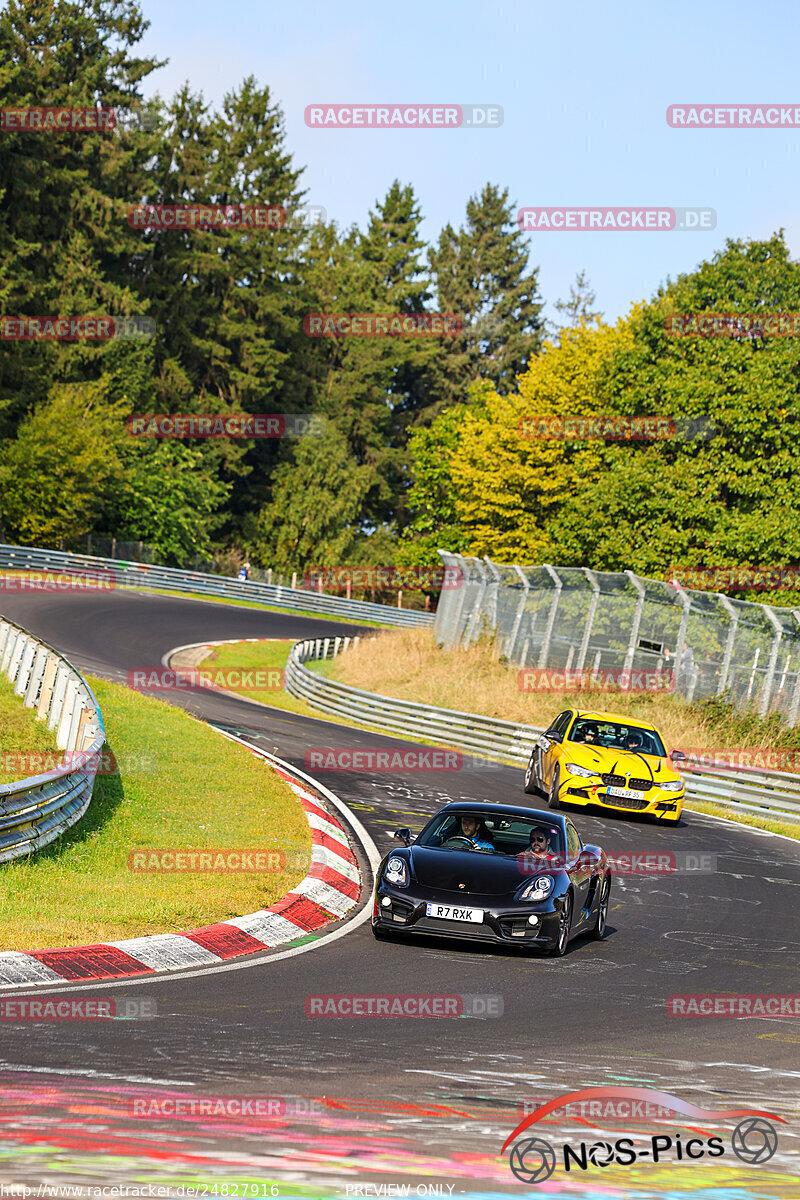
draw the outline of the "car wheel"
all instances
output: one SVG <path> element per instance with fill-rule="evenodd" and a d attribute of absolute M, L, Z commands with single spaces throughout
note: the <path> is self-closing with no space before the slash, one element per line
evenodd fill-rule
<path fill-rule="evenodd" d="M 572 898 L 570 893 L 566 893 L 559 917 L 559 927 L 556 944 L 550 951 L 550 956 L 555 957 L 562 957 L 566 952 L 571 928 L 572 908 Z"/>
<path fill-rule="evenodd" d="M 606 876 L 603 881 L 598 904 L 597 919 L 592 935 L 595 940 L 602 940 L 606 933 L 611 881 L 610 876 Z"/>
<path fill-rule="evenodd" d="M 555 810 L 559 808 L 559 802 L 558 795 L 559 789 L 560 769 L 556 766 L 554 773 L 547 801 L 549 808 Z"/>
<path fill-rule="evenodd" d="M 537 794 L 540 789 L 536 786 L 534 774 L 534 756 L 532 754 L 525 772 L 524 787 L 525 794 Z"/>

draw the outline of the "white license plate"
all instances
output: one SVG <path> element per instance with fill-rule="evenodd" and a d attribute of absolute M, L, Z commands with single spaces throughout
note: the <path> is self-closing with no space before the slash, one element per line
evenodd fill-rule
<path fill-rule="evenodd" d="M 608 786 L 607 791 L 609 795 L 640 800 L 645 798 L 644 793 L 628 789 Z"/>
<path fill-rule="evenodd" d="M 426 903 L 427 916 L 444 919 L 465 922 L 478 923 L 483 923 L 484 912 L 482 909 L 468 908 L 432 903 Z"/>

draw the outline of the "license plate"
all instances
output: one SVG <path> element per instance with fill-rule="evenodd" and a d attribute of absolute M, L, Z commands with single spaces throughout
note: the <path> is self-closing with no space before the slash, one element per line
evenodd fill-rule
<path fill-rule="evenodd" d="M 450 920 L 475 923 L 483 923 L 484 912 L 482 909 L 468 908 L 431 903 L 426 903 L 427 916 Z"/>
<path fill-rule="evenodd" d="M 645 798 L 644 793 L 629 789 L 608 786 L 607 791 L 609 795 L 640 800 Z"/>

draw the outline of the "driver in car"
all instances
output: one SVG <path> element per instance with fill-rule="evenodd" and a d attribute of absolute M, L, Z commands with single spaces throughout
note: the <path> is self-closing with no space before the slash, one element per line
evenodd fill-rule
<path fill-rule="evenodd" d="M 631 752 L 639 752 L 643 744 L 643 740 L 640 732 L 635 729 L 630 729 L 625 739 L 625 748 Z"/>
<path fill-rule="evenodd" d="M 463 815 L 460 819 L 460 827 L 459 832 L 449 836 L 467 838 L 472 844 L 472 848 L 483 851 L 494 851 L 495 847 L 491 836 L 482 818 L 471 815 Z"/>
<path fill-rule="evenodd" d="M 580 731 L 578 740 L 589 745 L 600 745 L 599 738 L 599 732 L 598 727 L 594 724 L 588 724 Z"/>

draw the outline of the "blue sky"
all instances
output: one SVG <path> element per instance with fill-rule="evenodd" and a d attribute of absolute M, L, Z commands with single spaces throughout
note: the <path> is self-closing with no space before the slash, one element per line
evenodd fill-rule
<path fill-rule="evenodd" d="M 800 16 L 795 0 L 773 0 L 764 16 L 743 0 L 712 0 L 702 5 L 574 0 L 568 5 L 529 0 L 382 3 L 242 0 L 224 5 L 210 0 L 141 0 L 150 26 L 141 49 L 171 62 L 147 80 L 147 91 L 169 96 L 186 80 L 215 105 L 249 73 L 268 86 L 285 113 L 287 145 L 296 165 L 305 166 L 306 202 L 319 205 L 341 225 L 364 224 L 368 211 L 396 178 L 413 185 L 425 218 L 423 235 L 433 241 L 445 223 L 462 224 L 467 199 L 488 181 L 508 188 L 516 206 L 611 205 L 713 206 L 718 227 L 710 232 L 538 232 L 530 235 L 531 255 L 551 317 L 555 298 L 566 297 L 577 270 L 585 268 L 607 320 L 624 314 L 634 301 L 650 297 L 662 281 L 695 267 L 732 237 L 763 237 L 784 226 L 793 257 L 800 239 L 800 197 L 797 186 L 800 129 L 672 130 L 665 121 L 669 103 L 800 103 L 796 45 Z M 504 125 L 492 130 L 309 129 L 304 124 L 304 106 L 313 103 L 495 103 L 504 107 Z"/>

